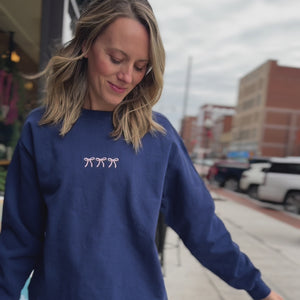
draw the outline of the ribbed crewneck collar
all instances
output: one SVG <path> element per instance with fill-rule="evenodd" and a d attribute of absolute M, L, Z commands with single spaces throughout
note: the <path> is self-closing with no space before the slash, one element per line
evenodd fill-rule
<path fill-rule="evenodd" d="M 114 111 L 102 111 L 94 110 L 84 109 L 84 107 L 81 111 L 81 117 L 85 118 L 94 119 L 112 118 L 113 112 Z"/>

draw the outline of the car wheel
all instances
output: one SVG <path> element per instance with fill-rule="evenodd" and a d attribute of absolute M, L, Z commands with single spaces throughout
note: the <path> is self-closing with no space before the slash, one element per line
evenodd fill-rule
<path fill-rule="evenodd" d="M 227 180 L 226 181 L 224 184 L 224 188 L 227 189 L 234 191 L 237 191 L 238 189 L 238 181 L 236 179 L 232 178 Z"/>
<path fill-rule="evenodd" d="M 289 192 L 285 198 L 284 205 L 285 210 L 296 213 L 300 214 L 300 192 L 294 191 L 296 192 Z"/>
<path fill-rule="evenodd" d="M 258 199 L 258 185 L 253 185 L 249 186 L 247 193 L 251 198 Z"/>

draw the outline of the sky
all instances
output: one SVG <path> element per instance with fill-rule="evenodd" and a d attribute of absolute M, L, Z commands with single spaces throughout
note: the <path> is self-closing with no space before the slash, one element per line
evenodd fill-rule
<path fill-rule="evenodd" d="M 187 115 L 196 116 L 201 106 L 207 104 L 213 104 L 235 106 L 237 102 L 239 79 L 270 59 L 277 60 L 279 65 L 295 67 L 300 68 L 300 0 L 149 0 L 157 19 L 165 48 L 166 52 L 166 64 L 164 90 L 159 102 L 153 109 L 166 115 L 178 131 L 180 127 L 180 123 L 185 110 Z M 187 85 L 188 72 L 190 77 Z M 186 94 L 186 108 L 184 104 Z M 187 68 L 190 63 L 191 69 Z"/>

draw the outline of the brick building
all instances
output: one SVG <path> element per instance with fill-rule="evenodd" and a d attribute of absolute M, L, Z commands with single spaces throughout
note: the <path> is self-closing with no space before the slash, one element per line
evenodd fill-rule
<path fill-rule="evenodd" d="M 239 84 L 239 92 L 235 118 L 233 124 L 233 140 L 230 148 L 231 152 L 247 151 L 249 155 L 274 156 L 300 156 L 300 69 L 286 66 L 279 66 L 275 60 L 269 60 L 242 78 Z"/>
<path fill-rule="evenodd" d="M 181 127 L 181 136 L 187 149 L 189 154 L 192 154 L 196 143 L 197 129 L 197 117 L 191 116 L 187 116 L 182 120 Z"/>
<path fill-rule="evenodd" d="M 195 151 L 198 157 L 201 157 L 209 155 L 214 156 L 222 156 L 223 154 L 220 149 L 220 137 L 225 133 L 224 129 L 228 131 L 228 119 L 226 119 L 226 116 L 233 116 L 235 112 L 235 108 L 231 106 L 217 105 L 211 105 L 208 104 L 201 106 L 197 117 L 197 127 L 198 125 L 197 134 L 197 143 Z M 227 120 L 225 125 L 224 120 Z M 226 141 L 229 143 L 230 141 Z"/>
<path fill-rule="evenodd" d="M 211 150 L 215 157 L 222 157 L 226 156 L 229 150 L 230 145 L 232 141 L 232 125 L 233 115 L 224 115 L 216 119 L 212 131 L 212 137 Z"/>

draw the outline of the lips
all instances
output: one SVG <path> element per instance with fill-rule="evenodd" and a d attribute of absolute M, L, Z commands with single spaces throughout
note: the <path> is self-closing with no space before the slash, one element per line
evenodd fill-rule
<path fill-rule="evenodd" d="M 109 85 L 112 90 L 117 93 L 121 94 L 125 92 L 126 90 L 126 88 L 123 88 L 113 84 L 114 83 L 108 82 Z"/>

